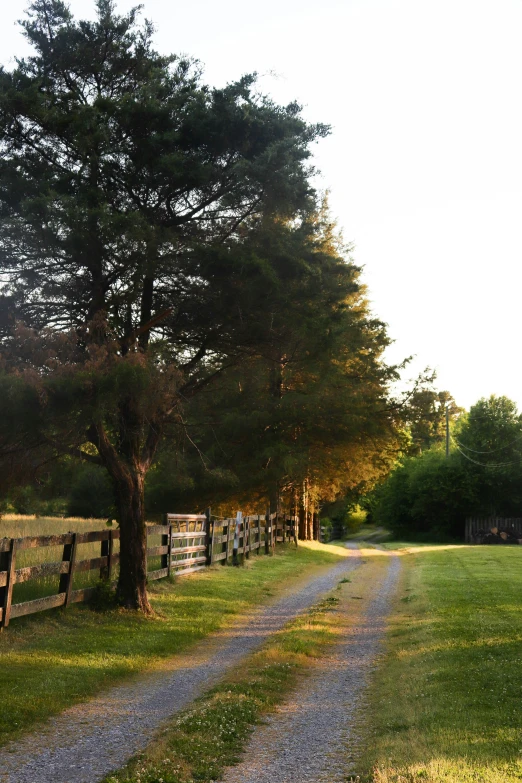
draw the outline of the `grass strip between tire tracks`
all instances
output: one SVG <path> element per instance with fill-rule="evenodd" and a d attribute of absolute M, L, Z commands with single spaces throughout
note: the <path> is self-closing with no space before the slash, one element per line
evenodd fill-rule
<path fill-rule="evenodd" d="M 237 616 L 247 613 L 249 608 L 266 602 L 299 582 L 338 562 L 342 553 L 333 548 L 311 542 L 296 549 L 291 545 L 278 545 L 276 556 L 255 555 L 241 568 L 218 566 L 174 581 L 162 580 L 150 586 L 151 602 L 156 613 L 154 617 L 146 617 L 134 612 L 115 610 L 98 613 L 80 605 L 15 620 L 0 636 L 0 688 L 2 707 L 0 711 L 0 745 L 14 739 L 22 732 L 73 704 L 84 700 L 131 676 L 158 666 L 177 653 L 183 652 L 208 635 L 226 626 Z"/>
<path fill-rule="evenodd" d="M 238 762 L 247 745 L 250 734 L 269 712 L 273 711 L 297 685 L 301 677 L 313 668 L 314 663 L 336 640 L 340 631 L 339 611 L 349 612 L 351 622 L 355 624 L 365 609 L 366 601 L 371 595 L 377 574 L 384 565 L 384 560 L 380 558 L 351 573 L 350 577 L 339 580 L 338 587 L 306 613 L 272 636 L 259 651 L 248 656 L 244 664 L 174 718 L 142 754 L 138 754 L 125 768 L 108 776 L 103 783 L 211 783 L 221 778 L 225 768 Z"/>
<path fill-rule="evenodd" d="M 522 780 L 522 737 L 521 714 L 522 684 L 522 550 L 514 547 L 424 547 L 390 544 L 403 556 L 402 583 L 391 619 L 387 648 L 369 690 L 364 718 L 360 728 L 365 750 L 358 764 L 359 777 L 353 779 L 375 783 L 511 783 Z"/>

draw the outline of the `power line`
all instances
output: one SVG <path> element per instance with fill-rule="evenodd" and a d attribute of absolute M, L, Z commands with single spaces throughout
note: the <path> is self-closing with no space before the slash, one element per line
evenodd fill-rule
<path fill-rule="evenodd" d="M 470 452 L 478 454 L 491 454 L 496 453 L 505 449 L 509 447 L 518 441 L 522 440 L 522 434 L 514 440 L 507 444 L 503 446 L 496 449 L 485 451 L 481 451 L 473 449 L 467 446 L 456 439 L 454 435 L 451 435 L 454 441 L 460 446 Z"/>
<path fill-rule="evenodd" d="M 472 458 L 464 452 L 457 446 L 457 449 L 460 453 L 463 456 L 469 461 L 473 463 L 482 467 L 486 467 L 497 468 L 506 467 L 520 464 L 522 461 L 522 457 L 521 460 L 504 463 L 500 463 L 496 464 L 494 463 L 483 463 L 476 460 Z"/>

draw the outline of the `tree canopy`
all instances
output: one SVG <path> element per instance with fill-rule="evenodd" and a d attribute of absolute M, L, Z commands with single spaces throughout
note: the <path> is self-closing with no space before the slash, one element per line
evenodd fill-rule
<path fill-rule="evenodd" d="M 339 239 L 312 185 L 311 146 L 329 132 L 327 126 L 306 124 L 297 105 L 280 106 L 257 92 L 254 74 L 219 89 L 205 85 L 199 65 L 185 58 L 160 56 L 153 48 L 151 24 L 140 23 L 138 10 L 119 16 L 112 0 L 97 0 L 95 21 L 76 20 L 63 0 L 33 0 L 23 27 L 34 53 L 10 71 L 0 69 L 0 348 L 6 384 L 25 383 L 35 400 L 32 430 L 47 449 L 105 467 L 111 479 L 121 533 L 119 596 L 122 604 L 147 610 L 144 491 L 146 476 L 160 453 L 179 466 L 186 444 L 211 462 L 213 474 L 272 497 L 307 483 L 326 496 L 374 479 L 388 468 L 396 439 L 396 423 L 386 397 L 397 372 L 383 362 L 382 353 L 388 342 L 385 326 L 371 315 L 356 268 Z M 18 416 L 19 431 L 27 431 L 28 417 Z"/>
<path fill-rule="evenodd" d="M 522 416 L 518 413 L 516 403 L 505 397 L 482 398 L 452 426 L 450 455 L 448 459 L 440 445 L 433 446 L 416 457 L 406 457 L 397 468 L 375 492 L 372 513 L 377 521 L 402 536 L 414 536 L 463 538 L 465 516 L 519 516 L 522 505 Z"/>

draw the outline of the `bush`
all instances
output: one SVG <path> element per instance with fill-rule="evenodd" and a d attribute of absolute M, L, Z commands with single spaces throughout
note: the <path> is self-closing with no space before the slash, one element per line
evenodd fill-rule
<path fill-rule="evenodd" d="M 99 580 L 95 587 L 94 592 L 89 601 L 88 605 L 93 611 L 102 612 L 113 610 L 117 605 L 116 593 L 111 583 L 107 580 Z"/>
<path fill-rule="evenodd" d="M 461 461 L 458 454 L 447 457 L 437 449 L 425 452 L 419 457 L 409 458 L 393 472 L 384 484 L 375 491 L 372 506 L 372 521 L 390 530 L 395 536 L 401 537 L 434 540 L 463 539 L 465 517 L 476 511 L 477 489 L 475 476 Z"/>
<path fill-rule="evenodd" d="M 108 475 L 104 469 L 91 464 L 82 469 L 73 480 L 67 507 L 67 515 L 88 518 L 112 518 L 114 514 L 114 494 Z"/>
<path fill-rule="evenodd" d="M 327 543 L 332 539 L 332 535 L 333 525 L 332 520 L 328 517 L 324 517 L 320 519 L 320 525 L 322 529 L 321 534 L 322 542 Z"/>
<path fill-rule="evenodd" d="M 9 504 L 8 508 L 17 514 L 39 515 L 41 505 L 39 495 L 32 485 L 18 487 L 11 491 L 9 495 Z"/>

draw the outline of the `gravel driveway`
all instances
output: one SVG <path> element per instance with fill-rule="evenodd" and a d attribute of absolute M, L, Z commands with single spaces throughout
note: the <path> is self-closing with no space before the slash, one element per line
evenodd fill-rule
<path fill-rule="evenodd" d="M 348 557 L 322 575 L 313 577 L 269 606 L 262 607 L 250 615 L 243 623 L 205 640 L 187 654 L 172 659 L 158 672 L 142 676 L 139 680 L 113 688 L 104 696 L 73 707 L 49 721 L 46 727 L 0 750 L 0 782 L 5 783 L 97 783 L 110 772 L 123 766 L 136 752 L 145 748 L 161 723 L 183 708 L 220 678 L 246 655 L 263 643 L 268 635 L 277 631 L 313 604 L 326 592 L 335 587 L 341 577 L 359 564 L 360 558 L 354 550 L 352 557 Z"/>
<path fill-rule="evenodd" d="M 267 724 L 256 730 L 246 751 L 244 761 L 227 771 L 223 783 L 345 783 L 351 772 L 350 756 L 356 742 L 353 731 L 356 710 L 379 648 L 400 568 L 399 558 L 395 555 L 390 558 L 386 576 L 380 585 L 375 585 L 375 593 L 359 625 L 348 629 L 330 655 L 322 660 L 313 673 L 282 707 L 268 719 Z"/>

